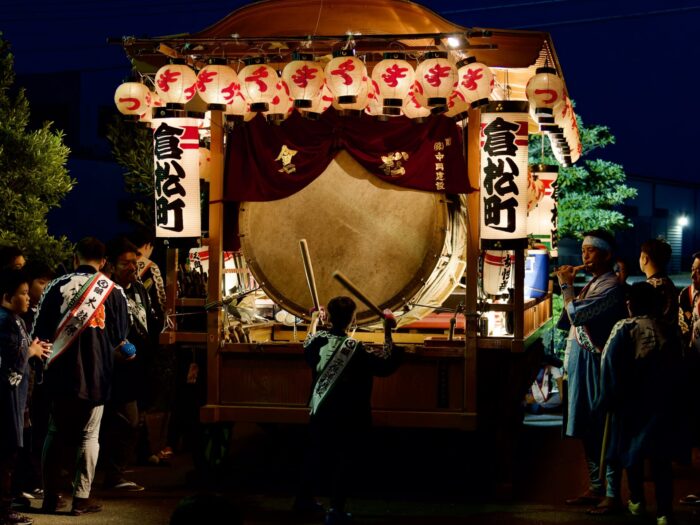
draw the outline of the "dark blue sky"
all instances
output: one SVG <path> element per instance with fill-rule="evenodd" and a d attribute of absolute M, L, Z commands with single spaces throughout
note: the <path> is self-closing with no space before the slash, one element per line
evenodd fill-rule
<path fill-rule="evenodd" d="M 698 149 L 695 128 L 700 117 L 695 98 L 699 76 L 697 63 L 700 56 L 700 2 L 673 0 L 662 1 L 536 0 L 476 0 L 469 3 L 446 0 L 421 2 L 452 21 L 467 27 L 536 29 L 550 32 L 562 65 L 570 94 L 577 104 L 577 112 L 586 122 L 609 125 L 618 142 L 600 155 L 623 164 L 628 173 L 641 176 L 700 182 L 700 173 L 690 153 Z M 128 72 L 128 63 L 120 46 L 107 46 L 105 38 L 124 35 L 155 36 L 202 30 L 246 2 L 235 0 L 163 1 L 64 0 L 60 2 L 41 0 L 4 0 L 0 28 L 14 47 L 17 74 L 82 69 Z M 116 84 L 106 89 L 105 98 L 112 98 Z"/>

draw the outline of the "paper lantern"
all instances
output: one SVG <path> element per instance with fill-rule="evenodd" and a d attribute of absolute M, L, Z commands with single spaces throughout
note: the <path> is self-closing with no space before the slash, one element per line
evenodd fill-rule
<path fill-rule="evenodd" d="M 546 246 L 552 256 L 557 256 L 557 221 L 556 182 L 559 168 L 555 165 L 536 164 L 538 165 L 531 165 L 529 170 L 532 174 L 542 184 L 543 190 L 543 195 L 534 209 L 530 210 L 527 219 L 527 231 L 529 236 L 531 236 L 540 243 Z"/>
<path fill-rule="evenodd" d="M 325 71 L 326 82 L 337 103 L 342 106 L 345 105 L 356 104 L 358 96 L 361 90 L 365 88 L 366 68 L 364 64 L 359 58 L 355 57 L 353 50 L 340 50 L 333 52 L 333 57 L 326 66 Z"/>
<path fill-rule="evenodd" d="M 514 289 L 515 263 L 515 255 L 512 251 L 490 250 L 485 250 L 483 254 L 482 280 L 484 293 L 492 295 L 507 295 L 510 289 Z"/>
<path fill-rule="evenodd" d="M 331 106 L 333 102 L 333 96 L 325 82 L 324 83 L 319 93 L 312 101 L 311 107 L 301 112 L 303 116 L 312 120 L 318 120 L 321 114 Z"/>
<path fill-rule="evenodd" d="M 420 102 L 424 101 L 427 105 L 427 101 L 422 94 L 422 88 L 419 83 L 415 82 L 406 98 L 403 105 L 402 110 L 405 116 L 420 123 L 431 114 L 430 109 L 425 106 Z"/>
<path fill-rule="evenodd" d="M 202 69 L 197 76 L 197 90 L 201 99 L 207 103 L 207 108 L 211 110 L 224 110 L 226 105 L 232 102 L 237 90 L 240 89 L 237 74 L 232 68 L 228 66 L 225 59 L 211 59 L 209 64 Z"/>
<path fill-rule="evenodd" d="M 295 53 L 292 61 L 285 66 L 282 73 L 282 78 L 286 83 L 289 89 L 291 96 L 294 100 L 294 107 L 305 109 L 311 108 L 313 99 L 319 94 L 324 83 L 325 76 L 321 65 L 317 62 L 313 61 L 313 55 L 309 54 L 299 54 Z"/>
<path fill-rule="evenodd" d="M 166 104 L 166 107 L 177 109 L 183 108 L 185 104 L 193 98 L 196 92 L 197 74 L 180 59 L 176 59 L 172 64 L 165 65 L 158 70 L 155 77 L 155 85 L 157 93 Z"/>
<path fill-rule="evenodd" d="M 382 100 L 379 95 L 379 89 L 377 84 L 374 80 L 370 79 L 369 82 L 368 103 L 364 112 L 371 116 L 376 117 L 380 120 L 388 120 L 389 116 L 384 113 L 384 107 L 382 104 Z M 397 117 L 401 111 L 399 107 Z"/>
<path fill-rule="evenodd" d="M 355 102 L 351 103 L 341 103 L 339 98 L 335 98 L 332 104 L 335 109 L 338 110 L 341 116 L 357 116 L 366 108 L 369 103 L 369 96 L 371 88 L 371 80 L 366 76 L 364 76 L 361 81 L 359 91 L 355 97 Z"/>
<path fill-rule="evenodd" d="M 537 176 L 532 174 L 530 170 L 528 170 L 528 213 L 534 209 L 537 205 L 540 200 L 544 197 L 544 186 L 543 182 L 539 180 Z"/>
<path fill-rule="evenodd" d="M 425 54 L 425 60 L 419 64 L 416 70 L 416 80 L 420 85 L 427 100 L 427 107 L 433 107 L 446 106 L 448 98 L 452 92 L 457 82 L 457 71 L 453 64 L 448 60 L 446 52 L 429 52 Z"/>
<path fill-rule="evenodd" d="M 527 247 L 528 153 L 528 103 L 516 101 L 501 101 L 489 103 L 481 109 L 481 186 L 480 190 L 481 206 L 481 237 L 482 249 L 518 249 Z"/>
<path fill-rule="evenodd" d="M 148 111 L 150 98 L 150 90 L 143 84 L 139 82 L 125 82 L 120 85 L 115 92 L 114 99 L 116 105 L 119 112 L 133 120 L 138 120 L 142 115 Z"/>
<path fill-rule="evenodd" d="M 199 170 L 199 123 L 197 119 L 173 117 L 153 120 L 154 160 L 156 231 L 156 237 L 199 237 L 201 233 Z M 169 110 L 161 111 L 167 115 Z"/>
<path fill-rule="evenodd" d="M 376 84 L 378 92 L 379 102 L 384 108 L 383 112 L 388 115 L 400 115 L 404 100 L 408 94 L 415 80 L 415 72 L 413 68 L 405 59 L 405 53 L 398 53 L 390 52 L 383 55 L 384 59 L 374 66 L 371 77 Z"/>
<path fill-rule="evenodd" d="M 279 79 L 277 73 L 273 68 L 266 64 L 264 57 L 253 57 L 244 60 L 246 66 L 239 71 L 238 76 L 241 86 L 241 91 L 245 99 L 250 105 L 251 111 L 262 112 L 269 110 L 269 104 L 277 94 L 276 85 Z"/>
<path fill-rule="evenodd" d="M 280 123 L 290 115 L 294 108 L 294 99 L 290 96 L 290 92 L 289 88 L 284 80 L 280 79 L 275 86 L 275 95 L 268 105 L 269 107 L 268 111 L 262 112 L 269 121 L 275 123 Z"/>
<path fill-rule="evenodd" d="M 483 106 L 489 102 L 488 98 L 493 90 L 494 82 L 494 77 L 489 67 L 482 63 L 476 61 L 476 57 L 468 57 L 457 63 L 458 71 L 458 81 L 457 88 L 464 97 L 466 101 L 470 103 L 473 108 Z"/>
<path fill-rule="evenodd" d="M 536 68 L 536 74 L 530 78 L 526 86 L 526 94 L 531 106 L 534 110 L 539 124 L 551 124 L 553 120 L 553 108 L 564 98 L 564 85 L 555 68 L 547 67 Z"/>
<path fill-rule="evenodd" d="M 461 92 L 457 90 L 454 90 L 448 99 L 447 110 L 444 115 L 458 122 L 462 121 L 468 118 L 468 112 L 470 105 L 465 99 Z"/>

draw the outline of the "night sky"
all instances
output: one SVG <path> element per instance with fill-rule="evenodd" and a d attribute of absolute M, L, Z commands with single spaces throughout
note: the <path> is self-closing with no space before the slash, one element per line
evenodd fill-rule
<path fill-rule="evenodd" d="M 463 26 L 543 30 L 550 32 L 561 63 L 569 92 L 585 122 L 609 125 L 617 139 L 617 144 L 606 149 L 600 156 L 623 164 L 628 173 L 640 176 L 700 182 L 700 173 L 690 152 L 697 151 L 695 126 L 700 116 L 695 98 L 699 77 L 700 39 L 696 36 L 700 23 L 700 3 L 675 0 L 660 1 L 538 0 L 477 0 L 467 3 L 444 0 L 422 2 L 448 19 Z M 51 1 L 5 0 L 0 18 L 0 29 L 14 47 L 17 74 L 85 70 L 114 73 L 115 86 L 107 86 L 104 98 L 109 101 L 120 79 L 126 76 L 129 64 L 121 47 L 106 44 L 107 37 L 136 36 L 157 36 L 202 30 L 247 2 L 232 0 L 173 1 L 153 0 L 149 2 L 76 0 Z"/>

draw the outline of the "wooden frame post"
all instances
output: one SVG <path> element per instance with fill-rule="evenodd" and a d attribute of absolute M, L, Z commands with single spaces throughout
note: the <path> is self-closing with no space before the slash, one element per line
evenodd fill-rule
<path fill-rule="evenodd" d="M 219 110 L 211 110 L 211 168 L 209 198 L 209 221 L 208 225 L 209 241 L 209 262 L 207 302 L 216 302 L 220 304 L 222 296 L 223 226 L 224 135 L 223 130 L 223 112 Z M 219 375 L 220 367 L 220 356 L 219 352 L 222 329 L 222 313 L 220 308 L 213 308 L 207 314 L 207 405 L 220 405 Z"/>

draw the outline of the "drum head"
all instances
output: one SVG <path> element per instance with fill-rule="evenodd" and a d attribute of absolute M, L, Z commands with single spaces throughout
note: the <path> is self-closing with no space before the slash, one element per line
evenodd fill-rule
<path fill-rule="evenodd" d="M 338 295 L 350 295 L 357 303 L 357 320 L 359 324 L 375 321 L 378 317 L 331 276 L 335 270 L 341 271 L 371 300 L 381 308 L 399 309 L 410 300 L 432 273 L 443 248 L 448 210 L 442 194 L 405 189 L 386 183 L 370 174 L 343 150 L 321 175 L 304 189 L 287 198 L 275 201 L 241 203 L 239 215 L 239 230 L 242 250 L 253 275 L 271 299 L 290 312 L 307 319 L 313 304 L 305 276 L 299 241 L 306 238 L 321 305 Z"/>

